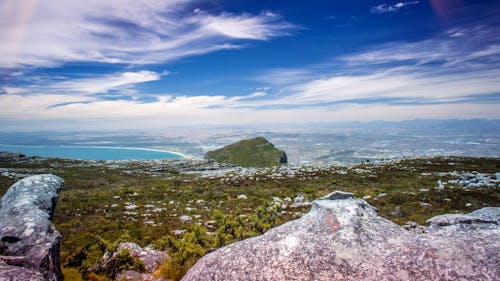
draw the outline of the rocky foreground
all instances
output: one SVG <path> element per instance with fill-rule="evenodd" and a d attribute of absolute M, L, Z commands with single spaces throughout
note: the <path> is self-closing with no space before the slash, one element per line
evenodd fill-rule
<path fill-rule="evenodd" d="M 422 235 L 411 232 L 379 216 L 374 208 L 362 200 L 354 198 L 351 193 L 335 192 L 314 202 L 312 210 L 302 218 L 292 221 L 270 230 L 263 235 L 229 245 L 205 256 L 184 276 L 183 281 L 200 280 L 393 280 L 498 280 L 500 276 L 500 208 L 484 208 L 466 215 L 440 215 L 429 220 L 430 225 Z"/>
<path fill-rule="evenodd" d="M 238 242 L 219 249 L 205 256 L 184 276 L 183 280 L 383 280 L 500 280 L 500 208 L 484 208 L 465 215 L 459 214 L 437 216 L 429 220 L 430 226 L 426 228 L 418 225 L 409 231 L 379 216 L 376 209 L 363 200 L 357 199 L 350 193 L 337 191 L 313 202 L 312 210 L 301 218 L 271 229 L 263 235 Z M 61 280 L 59 249 L 61 237 L 51 222 L 59 192 L 63 186 L 63 179 L 53 175 L 37 175 L 23 179 L 12 185 L 0 201 L 0 281 L 15 280 Z M 117 256 L 122 255 L 124 250 L 143 264 L 142 272 L 128 271 L 117 272 L 117 278 L 128 280 L 154 280 L 153 271 L 166 259 L 167 254 L 148 247 L 142 248 L 132 243 L 122 243 L 114 253 L 106 253 L 97 267 L 104 272 Z"/>
<path fill-rule="evenodd" d="M 26 178 L 15 183 L 0 200 L 0 280 L 62 280 L 59 257 L 59 249 L 61 236 L 51 223 L 59 192 L 63 186 L 63 179 L 53 175 L 38 175 Z"/>

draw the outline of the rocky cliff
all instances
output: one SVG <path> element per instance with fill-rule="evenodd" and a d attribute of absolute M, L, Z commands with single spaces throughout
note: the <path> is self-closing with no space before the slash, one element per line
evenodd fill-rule
<path fill-rule="evenodd" d="M 63 186 L 63 179 L 53 175 L 38 175 L 25 178 L 12 185 L 0 201 L 0 281 L 15 280 L 62 280 L 59 258 L 59 248 L 61 236 L 54 227 L 51 221 L 58 197 L 58 193 Z"/>
<path fill-rule="evenodd" d="M 484 208 L 466 215 L 445 215 L 432 218 L 429 226 L 424 233 L 418 234 L 411 232 L 379 216 L 374 208 L 362 200 L 354 198 L 351 193 L 335 192 L 327 196 L 313 202 L 312 210 L 300 219 L 286 223 L 267 232 L 263 235 L 229 245 L 205 256 L 184 276 L 183 281 L 200 280 L 395 280 L 498 280 L 500 276 L 500 227 L 500 208 Z"/>
<path fill-rule="evenodd" d="M 243 140 L 216 150 L 207 152 L 204 157 L 207 159 L 214 160 L 221 163 L 233 164 L 244 167 L 265 167 L 278 166 L 287 163 L 287 156 L 285 152 L 276 148 L 273 144 L 269 142 L 263 137 L 257 137 L 252 139 Z"/>

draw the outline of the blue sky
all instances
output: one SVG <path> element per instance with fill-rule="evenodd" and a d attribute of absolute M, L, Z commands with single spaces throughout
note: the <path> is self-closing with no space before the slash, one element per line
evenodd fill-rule
<path fill-rule="evenodd" d="M 346 121 L 403 120 L 419 118 L 500 118 L 500 3 L 496 1 L 435 0 L 429 1 L 342 0 L 336 1 L 167 1 L 111 0 L 67 1 L 5 0 L 0 5 L 0 124 L 3 130 L 76 130 L 164 129 L 172 126 L 195 125 L 225 125 Z"/>

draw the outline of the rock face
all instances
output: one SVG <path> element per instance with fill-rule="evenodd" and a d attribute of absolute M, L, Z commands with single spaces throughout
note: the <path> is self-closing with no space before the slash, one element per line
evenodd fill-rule
<path fill-rule="evenodd" d="M 61 236 L 53 226 L 51 221 L 58 197 L 58 193 L 63 186 L 63 179 L 53 175 L 36 175 L 21 180 L 12 185 L 0 201 L 0 280 L 62 280 L 59 258 L 59 248 Z"/>
<path fill-rule="evenodd" d="M 500 276 L 500 208 L 485 208 L 466 215 L 446 215 L 432 218 L 426 233 L 418 234 L 409 231 L 377 215 L 375 208 L 348 193 L 335 192 L 325 197 L 314 201 L 312 209 L 306 216 L 272 229 L 263 235 L 229 245 L 205 256 L 184 276 L 183 281 L 200 280 L 379 280 L 499 280 Z"/>
<path fill-rule="evenodd" d="M 269 142 L 263 137 L 258 137 L 251 139 L 243 140 L 216 150 L 207 152 L 204 157 L 207 159 L 214 160 L 221 163 L 225 163 L 234 164 L 243 167 L 266 167 L 277 166 L 287 163 L 287 156 L 285 152 L 276 148 L 273 144 Z"/>

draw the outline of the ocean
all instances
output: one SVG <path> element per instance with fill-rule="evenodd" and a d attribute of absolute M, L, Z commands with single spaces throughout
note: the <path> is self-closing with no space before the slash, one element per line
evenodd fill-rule
<path fill-rule="evenodd" d="M 4 151 L 22 153 L 28 156 L 36 156 L 56 158 L 81 159 L 90 160 L 136 160 L 159 159 L 175 159 L 184 158 L 184 156 L 178 153 L 153 149 L 142 148 L 120 147 L 81 146 L 62 146 L 36 145 L 12 145 L 0 144 L 0 151 Z"/>

